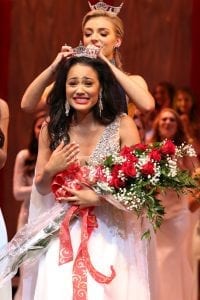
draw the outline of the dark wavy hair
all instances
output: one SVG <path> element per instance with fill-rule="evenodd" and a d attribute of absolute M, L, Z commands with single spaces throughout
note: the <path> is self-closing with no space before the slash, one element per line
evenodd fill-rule
<path fill-rule="evenodd" d="M 103 109 L 100 114 L 98 103 L 92 108 L 93 115 L 95 119 L 101 124 L 107 125 L 114 121 L 117 115 L 123 112 L 123 108 L 120 100 L 121 94 L 118 87 L 118 84 L 112 72 L 107 64 L 103 60 L 99 59 L 93 59 L 86 57 L 73 57 L 68 60 L 63 59 L 60 64 L 57 73 L 56 80 L 52 89 L 48 96 L 47 101 L 49 108 L 49 114 L 50 118 L 48 124 L 48 132 L 50 140 L 50 149 L 54 150 L 63 138 L 66 143 L 70 143 L 70 138 L 68 133 L 71 123 L 76 120 L 76 112 L 71 106 L 68 117 L 65 113 L 66 91 L 66 81 L 69 71 L 74 65 L 79 64 L 91 67 L 97 74 L 100 84 L 102 91 L 102 99 Z"/>
<path fill-rule="evenodd" d="M 2 130 L 1 129 L 0 127 L 0 148 L 3 148 L 4 143 L 5 139 L 5 137 Z"/>
<path fill-rule="evenodd" d="M 178 146 L 182 144 L 184 142 L 188 142 L 184 129 L 182 122 L 178 114 L 174 109 L 169 108 L 166 108 L 162 109 L 156 118 L 154 122 L 153 127 L 154 132 L 151 142 L 160 142 L 163 140 L 160 134 L 159 129 L 159 124 L 162 113 L 167 111 L 173 114 L 176 120 L 177 126 L 177 130 L 174 137 L 173 138 L 174 143 Z"/>

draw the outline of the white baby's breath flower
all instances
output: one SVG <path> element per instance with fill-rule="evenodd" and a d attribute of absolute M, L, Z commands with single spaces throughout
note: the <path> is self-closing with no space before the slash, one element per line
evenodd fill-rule
<path fill-rule="evenodd" d="M 94 188 L 97 193 L 103 192 L 106 193 L 112 193 L 114 192 L 114 188 L 113 188 L 106 182 L 97 182 Z"/>
<path fill-rule="evenodd" d="M 141 156 L 141 158 L 140 156 L 136 165 L 137 166 L 140 168 L 140 167 L 150 161 L 150 158 L 148 156 L 144 155 Z"/>
<path fill-rule="evenodd" d="M 127 180 L 126 179 L 126 177 L 123 171 L 121 170 L 119 170 L 118 175 L 117 177 L 121 179 L 123 181 Z"/>
<path fill-rule="evenodd" d="M 191 157 L 195 157 L 197 156 L 196 152 L 194 148 L 191 144 L 187 144 L 183 143 L 178 147 L 176 147 L 176 156 L 179 157 L 187 156 Z"/>

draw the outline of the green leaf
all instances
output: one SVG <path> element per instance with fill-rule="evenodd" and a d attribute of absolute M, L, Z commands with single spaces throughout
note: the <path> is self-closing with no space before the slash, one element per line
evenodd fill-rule
<path fill-rule="evenodd" d="M 114 163 L 112 155 L 109 156 L 105 159 L 104 164 L 105 166 L 110 168 L 111 167 L 112 167 Z"/>
<path fill-rule="evenodd" d="M 151 234 L 149 229 L 143 233 L 141 239 L 144 240 L 142 239 L 146 239 L 150 240 L 151 238 Z"/>

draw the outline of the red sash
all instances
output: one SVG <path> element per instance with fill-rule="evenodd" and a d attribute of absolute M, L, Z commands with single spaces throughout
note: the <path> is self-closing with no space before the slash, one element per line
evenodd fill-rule
<path fill-rule="evenodd" d="M 72 206 L 67 212 L 65 217 L 61 225 L 59 235 L 60 241 L 59 264 L 63 264 L 73 260 L 73 251 L 72 247 L 70 234 L 69 227 L 71 219 L 75 216 L 82 218 L 81 231 L 81 242 L 76 256 L 74 259 L 72 279 L 73 285 L 73 300 L 87 300 L 87 270 L 93 278 L 99 283 L 108 284 L 112 281 L 115 276 L 115 272 L 113 266 L 111 266 L 111 275 L 107 276 L 99 272 L 95 268 L 92 264 L 88 250 L 88 241 L 91 234 L 94 229 L 98 227 L 96 216 L 92 213 L 93 207 L 85 208 L 80 209 L 78 206 Z"/>

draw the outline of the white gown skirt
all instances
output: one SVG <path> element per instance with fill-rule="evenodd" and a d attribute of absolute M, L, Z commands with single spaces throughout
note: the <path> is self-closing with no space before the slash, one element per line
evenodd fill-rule
<path fill-rule="evenodd" d="M 92 234 L 88 243 L 88 247 L 91 260 L 95 268 L 100 272 L 108 276 L 111 274 L 110 268 L 111 264 L 116 272 L 116 276 L 110 284 L 101 284 L 95 281 L 91 275 L 87 273 L 88 300 L 142 300 L 151 300 L 149 281 L 147 253 L 148 242 L 141 239 L 141 220 L 136 220 L 132 214 L 119 212 L 119 219 L 116 218 L 117 224 L 113 227 L 113 220 L 110 221 L 103 208 L 97 208 L 96 214 L 98 221 L 98 226 Z M 52 300 L 56 299 L 63 300 L 73 300 L 72 273 L 73 261 L 62 265 L 58 265 L 59 251 L 59 239 L 55 238 L 46 254 L 40 259 L 39 268 L 35 291 L 34 300 Z M 80 243 L 81 225 L 79 220 L 75 220 L 71 227 L 71 233 L 72 245 L 75 258 Z M 125 218 L 120 218 L 123 214 Z"/>
<path fill-rule="evenodd" d="M 158 278 L 156 275 L 155 250 L 153 240 L 155 239 L 153 234 L 150 242 L 146 240 L 141 240 L 141 236 L 146 228 L 146 222 L 141 219 L 137 219 L 135 215 L 121 211 L 108 205 L 95 208 L 95 214 L 97 218 L 98 226 L 92 233 L 88 242 L 88 249 L 92 264 L 97 270 L 105 275 L 110 276 L 111 272 L 110 267 L 112 265 L 116 273 L 115 278 L 108 284 L 103 284 L 96 282 L 94 278 L 87 271 L 87 300 L 160 300 L 157 289 L 158 285 Z M 27 267 L 24 275 L 23 295 L 22 300 L 53 300 L 57 299 L 62 300 L 73 300 L 72 270 L 74 261 L 59 266 L 59 239 L 56 238 L 52 241 L 47 253 L 40 258 L 39 264 Z M 30 212 L 29 216 L 32 220 L 55 204 L 52 195 L 41 196 L 33 186 L 33 191 L 31 199 Z M 76 257 L 77 251 L 80 244 L 81 228 L 81 223 L 80 219 L 74 219 L 70 227 L 70 234 L 72 243 L 74 259 Z"/>

